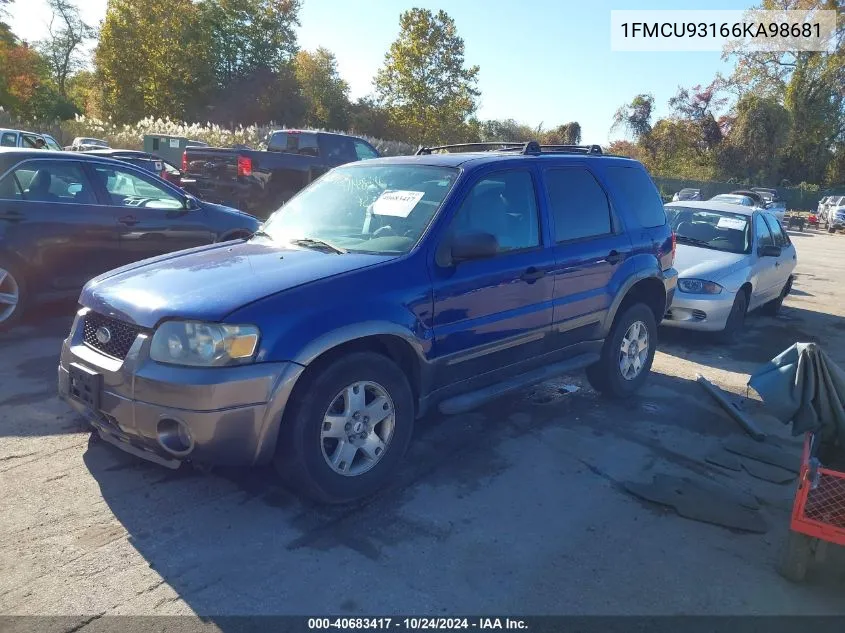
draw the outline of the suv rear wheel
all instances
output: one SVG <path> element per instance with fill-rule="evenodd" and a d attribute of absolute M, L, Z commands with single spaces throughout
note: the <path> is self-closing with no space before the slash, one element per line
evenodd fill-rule
<path fill-rule="evenodd" d="M 640 388 L 646 379 L 652 365 L 657 341 L 657 327 L 653 312 L 646 304 L 633 304 L 617 317 L 603 346 L 600 360 L 587 368 L 587 378 L 593 388 L 611 397 L 623 397 L 630 396 Z"/>
<path fill-rule="evenodd" d="M 362 352 L 351 354 L 315 368 L 315 372 L 298 391 L 283 419 L 275 465 L 282 476 L 309 497 L 324 503 L 347 503 L 372 494 L 384 487 L 399 464 L 409 444 L 413 430 L 414 408 L 412 392 L 404 373 L 389 359 L 377 353 Z"/>

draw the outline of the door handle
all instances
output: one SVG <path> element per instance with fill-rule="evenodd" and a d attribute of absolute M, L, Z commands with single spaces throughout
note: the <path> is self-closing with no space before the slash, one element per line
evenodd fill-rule
<path fill-rule="evenodd" d="M 525 270 L 525 272 L 521 275 L 520 279 L 529 283 L 533 283 L 544 276 L 545 276 L 546 272 L 545 271 L 532 266 Z"/>
<path fill-rule="evenodd" d="M 780 266 L 780 262 L 776 260 L 775 265 L 776 268 Z"/>
<path fill-rule="evenodd" d="M 122 224 L 128 226 L 132 226 L 137 225 L 139 221 L 136 217 L 131 215 L 121 217 L 118 221 Z"/>
<path fill-rule="evenodd" d="M 614 265 L 620 262 L 623 256 L 616 250 L 612 250 L 605 259 L 606 261 L 612 265 Z"/>

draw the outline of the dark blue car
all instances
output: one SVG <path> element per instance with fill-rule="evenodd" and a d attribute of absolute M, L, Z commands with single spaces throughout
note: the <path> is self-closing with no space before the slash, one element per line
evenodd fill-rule
<path fill-rule="evenodd" d="M 184 191 L 149 172 L 124 162 L 90 154 L 2 148 L 0 152 L 0 330 L 21 320 L 27 307 L 39 301 L 76 297 L 84 284 L 94 276 L 129 263 L 182 249 L 251 236 L 259 224 L 257 218 L 233 209 L 196 200 Z"/>
<path fill-rule="evenodd" d="M 560 147 L 550 151 L 531 143 L 505 151 L 438 153 L 423 149 L 417 156 L 376 159 L 335 168 L 289 201 L 248 241 L 207 246 L 123 267 L 88 282 L 79 299 L 82 307 L 63 346 L 59 371 L 59 392 L 92 423 L 101 437 L 125 450 L 174 468 L 183 460 L 232 464 L 275 462 L 280 472 L 307 494 L 325 502 L 344 502 L 375 492 L 388 481 L 410 442 L 414 420 L 435 407 L 448 414 L 462 413 L 502 394 L 583 367 L 592 385 L 611 396 L 628 397 L 646 380 L 656 347 L 657 327 L 675 291 L 674 240 L 657 190 L 640 162 L 600 154 L 598 148 Z"/>

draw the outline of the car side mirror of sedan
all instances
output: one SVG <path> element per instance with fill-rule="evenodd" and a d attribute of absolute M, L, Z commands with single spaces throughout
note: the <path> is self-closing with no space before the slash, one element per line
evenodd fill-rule
<path fill-rule="evenodd" d="M 767 245 L 759 247 L 758 252 L 759 257 L 779 257 L 782 251 L 781 247 L 776 246 L 772 245 Z"/>
<path fill-rule="evenodd" d="M 489 233 L 480 231 L 473 231 L 456 234 L 452 240 L 451 247 L 451 258 L 454 263 L 487 258 L 495 256 L 499 251 L 499 246 L 498 241 L 495 236 Z"/>

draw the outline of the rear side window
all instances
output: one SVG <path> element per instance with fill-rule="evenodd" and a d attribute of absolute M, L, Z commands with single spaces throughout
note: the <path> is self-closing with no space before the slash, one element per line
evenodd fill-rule
<path fill-rule="evenodd" d="M 310 133 L 288 132 L 278 132 L 273 134 L 268 145 L 268 150 L 273 151 L 303 155 L 315 157 L 319 157 L 319 151 L 316 134 Z"/>
<path fill-rule="evenodd" d="M 331 164 L 341 164 L 358 160 L 358 156 L 351 138 L 337 135 L 325 134 L 322 142 L 326 160 Z"/>
<path fill-rule="evenodd" d="M 0 146 L 9 147 L 15 147 L 17 143 L 17 137 L 16 133 L 7 132 L 2 134 L 2 137 L 0 137 Z"/>
<path fill-rule="evenodd" d="M 637 167 L 621 167 L 611 166 L 606 169 L 606 176 L 617 194 L 623 198 L 625 205 L 632 210 L 633 219 L 640 227 L 651 228 L 665 225 L 667 221 L 662 201 L 656 187 L 645 170 Z"/>
<path fill-rule="evenodd" d="M 605 192 L 590 172 L 583 168 L 549 169 L 545 175 L 546 187 L 554 222 L 556 243 L 593 237 L 611 233 L 611 220 L 609 203 Z"/>

